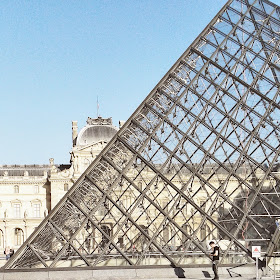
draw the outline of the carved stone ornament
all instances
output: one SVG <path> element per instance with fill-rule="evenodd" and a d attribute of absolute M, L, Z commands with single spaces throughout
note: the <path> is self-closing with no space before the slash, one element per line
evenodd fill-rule
<path fill-rule="evenodd" d="M 60 175 L 63 177 L 69 177 L 70 173 L 68 169 L 64 169 L 61 173 L 60 171 Z"/>
<path fill-rule="evenodd" d="M 88 125 L 112 125 L 112 118 L 109 118 L 105 119 L 101 117 L 95 118 L 95 119 L 88 117 L 87 122 Z"/>

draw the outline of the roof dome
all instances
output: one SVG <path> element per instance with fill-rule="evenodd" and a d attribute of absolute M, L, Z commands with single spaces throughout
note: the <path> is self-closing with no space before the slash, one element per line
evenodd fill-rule
<path fill-rule="evenodd" d="M 95 143 L 102 142 L 109 142 L 118 130 L 118 128 L 112 125 L 112 120 L 111 118 L 107 119 L 104 119 L 100 117 L 96 118 L 98 119 L 94 119 L 88 118 L 86 126 L 82 128 L 78 135 L 76 145 L 81 146 L 83 146 Z"/>

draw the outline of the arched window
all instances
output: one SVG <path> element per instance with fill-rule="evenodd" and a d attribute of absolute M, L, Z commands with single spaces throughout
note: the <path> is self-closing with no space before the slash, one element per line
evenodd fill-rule
<path fill-rule="evenodd" d="M 64 191 L 68 191 L 69 190 L 69 186 L 68 183 L 65 183 L 64 186 Z"/>
<path fill-rule="evenodd" d="M 19 193 L 19 187 L 20 186 L 16 185 L 14 187 L 14 193 Z"/>
<path fill-rule="evenodd" d="M 40 186 L 36 185 L 34 187 L 34 193 L 37 194 L 39 193 L 39 187 Z"/>
<path fill-rule="evenodd" d="M 24 240 L 24 235 L 23 230 L 19 228 L 15 228 L 15 243 L 14 241 L 15 246 L 19 246 L 22 245 L 22 244 Z"/>

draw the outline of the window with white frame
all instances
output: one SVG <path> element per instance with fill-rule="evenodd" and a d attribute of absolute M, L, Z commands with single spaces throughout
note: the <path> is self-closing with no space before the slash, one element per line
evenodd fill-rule
<path fill-rule="evenodd" d="M 33 213 L 35 218 L 39 218 L 40 216 L 40 203 L 34 203 L 33 206 Z"/>
<path fill-rule="evenodd" d="M 14 235 L 15 240 L 14 242 L 16 247 L 17 246 L 22 245 L 22 244 L 24 240 L 24 234 L 22 229 L 18 228 L 16 228 L 15 231 L 15 237 Z"/>
<path fill-rule="evenodd" d="M 14 218 L 20 218 L 21 212 L 20 214 L 21 210 L 21 208 L 20 210 L 21 206 L 20 203 L 13 203 L 14 214 Z"/>

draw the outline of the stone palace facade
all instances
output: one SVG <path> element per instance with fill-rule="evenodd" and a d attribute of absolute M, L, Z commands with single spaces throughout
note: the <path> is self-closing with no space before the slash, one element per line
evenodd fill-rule
<path fill-rule="evenodd" d="M 7 245 L 17 250 L 21 245 L 57 203 L 94 159 L 119 129 L 112 124 L 112 118 L 106 119 L 99 117 L 95 119 L 88 118 L 86 125 L 78 132 L 77 120 L 72 122 L 72 135 L 73 146 L 71 152 L 70 164 L 55 164 L 54 159 L 51 158 L 48 165 L 0 165 L 0 253 L 3 254 L 4 249 Z"/>

